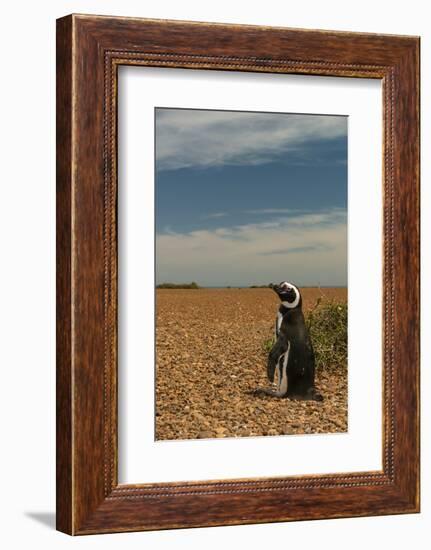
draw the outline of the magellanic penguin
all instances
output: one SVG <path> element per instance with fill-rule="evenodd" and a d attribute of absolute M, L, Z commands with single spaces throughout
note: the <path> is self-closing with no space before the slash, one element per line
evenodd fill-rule
<path fill-rule="evenodd" d="M 277 368 L 278 380 L 278 386 L 276 390 L 270 389 L 258 389 L 257 392 L 276 397 L 287 397 L 293 399 L 322 401 L 323 397 L 317 392 L 314 385 L 315 371 L 315 357 L 313 348 L 302 310 L 302 298 L 299 289 L 294 285 L 288 282 L 283 282 L 278 285 L 271 285 L 281 301 L 276 321 L 275 334 L 276 340 L 268 355 L 267 374 L 270 382 L 274 382 L 274 376 Z"/>

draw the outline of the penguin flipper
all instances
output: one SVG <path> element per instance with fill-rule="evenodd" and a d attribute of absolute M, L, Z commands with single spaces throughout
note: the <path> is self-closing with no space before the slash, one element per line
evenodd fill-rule
<path fill-rule="evenodd" d="M 287 350 L 287 345 L 283 337 L 280 334 L 277 340 L 270 351 L 268 356 L 267 369 L 267 375 L 270 382 L 274 381 L 275 370 L 278 363 L 280 356 Z"/>

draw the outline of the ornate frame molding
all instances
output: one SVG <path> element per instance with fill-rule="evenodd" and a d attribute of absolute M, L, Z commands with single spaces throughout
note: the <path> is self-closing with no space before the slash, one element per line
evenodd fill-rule
<path fill-rule="evenodd" d="M 58 346 L 57 503 L 58 529 L 72 534 L 147 529 L 412 512 L 419 510 L 418 371 L 419 282 L 418 255 L 419 116 L 418 105 L 419 42 L 417 38 L 284 29 L 85 16 L 71 16 L 58 20 L 58 139 L 57 143 L 58 239 Z M 323 75 L 381 79 L 383 83 L 384 123 L 384 257 L 383 276 L 384 382 L 383 471 L 340 474 L 199 482 L 119 485 L 117 474 L 117 254 L 116 212 L 117 182 L 117 66 L 131 65 Z M 229 37 L 229 46 L 217 47 L 217 39 Z M 311 504 L 306 510 L 300 505 L 305 499 Z"/>

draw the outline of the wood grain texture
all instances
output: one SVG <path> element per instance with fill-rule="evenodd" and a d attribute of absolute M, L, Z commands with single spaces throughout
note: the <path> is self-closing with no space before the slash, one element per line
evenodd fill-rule
<path fill-rule="evenodd" d="M 72 534 L 245 523 L 415 512 L 419 510 L 419 114 L 419 38 L 275 28 L 72 15 L 58 21 L 57 94 L 57 220 L 58 288 L 57 341 L 57 529 Z M 117 67 L 122 64 L 168 67 L 378 78 L 383 81 L 384 123 L 384 265 L 383 269 L 384 383 L 383 471 L 379 472 L 356 472 L 342 474 L 200 482 L 118 485 L 117 470 L 117 136 Z"/>
<path fill-rule="evenodd" d="M 57 151 L 56 174 L 56 209 L 57 213 L 56 224 L 56 259 L 57 263 L 56 308 L 57 375 L 56 380 L 56 435 L 57 439 L 56 456 L 57 469 L 56 484 L 56 517 L 57 529 L 67 532 L 72 532 L 72 472 L 73 468 L 72 457 L 72 358 L 71 340 L 72 336 L 71 313 L 72 303 L 71 270 L 72 253 L 71 248 L 72 218 L 71 187 L 72 145 L 71 116 L 72 94 L 72 50 L 71 27 L 66 20 L 59 20 L 57 30 L 57 85 L 56 89 L 57 109 L 57 120 L 56 143 Z"/>

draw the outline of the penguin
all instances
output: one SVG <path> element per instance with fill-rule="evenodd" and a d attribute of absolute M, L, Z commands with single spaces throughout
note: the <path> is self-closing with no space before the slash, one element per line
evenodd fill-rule
<path fill-rule="evenodd" d="M 269 381 L 273 384 L 276 369 L 278 376 L 278 385 L 277 389 L 258 388 L 255 392 L 273 397 L 283 398 L 287 397 L 291 399 L 323 401 L 323 396 L 317 392 L 314 384 L 315 372 L 315 356 L 310 336 L 307 328 L 302 310 L 302 297 L 299 289 L 291 283 L 285 281 L 278 284 L 269 285 L 279 297 L 281 301 L 278 312 L 275 325 L 275 342 L 268 355 L 267 374 Z"/>

